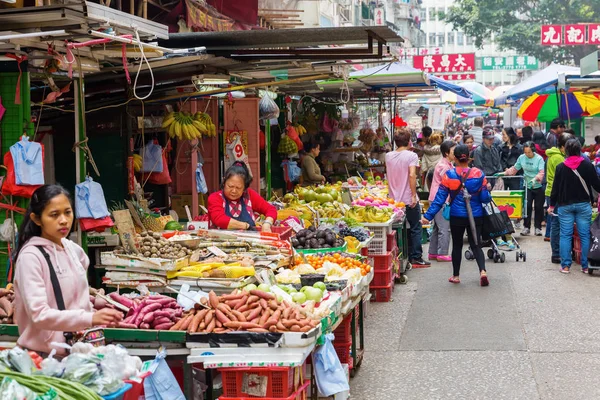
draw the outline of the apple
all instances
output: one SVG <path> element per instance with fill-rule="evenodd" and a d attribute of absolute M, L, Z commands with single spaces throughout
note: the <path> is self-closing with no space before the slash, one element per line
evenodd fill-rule
<path fill-rule="evenodd" d="M 251 284 L 247 285 L 242 289 L 248 292 L 252 290 L 256 290 L 257 288 L 258 287 L 254 284 Z"/>
<path fill-rule="evenodd" d="M 189 231 L 192 231 L 196 229 L 194 225 L 189 225 L 188 228 Z"/>
<path fill-rule="evenodd" d="M 258 286 L 258 290 L 260 290 L 266 292 L 270 292 L 270 285 L 263 283 Z"/>
<path fill-rule="evenodd" d="M 288 292 L 289 294 L 293 294 L 299 292 L 293 287 L 288 287 L 287 293 Z"/>
<path fill-rule="evenodd" d="M 313 284 L 313 287 L 318 289 L 322 291 L 322 292 L 326 291 L 326 284 L 324 282 L 320 282 L 320 281 Z"/>
<path fill-rule="evenodd" d="M 295 303 L 299 304 L 303 304 L 307 299 L 306 294 L 297 292 L 292 294 L 292 299 Z"/>

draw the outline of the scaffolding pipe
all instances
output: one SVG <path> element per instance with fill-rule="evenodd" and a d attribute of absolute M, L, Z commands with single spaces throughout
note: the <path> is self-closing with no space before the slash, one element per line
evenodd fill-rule
<path fill-rule="evenodd" d="M 55 30 L 53 31 L 44 31 L 25 33 L 12 34 L 0 36 L 0 41 L 6 41 L 14 39 L 29 38 L 37 37 L 65 35 L 67 31 L 63 30 Z"/>

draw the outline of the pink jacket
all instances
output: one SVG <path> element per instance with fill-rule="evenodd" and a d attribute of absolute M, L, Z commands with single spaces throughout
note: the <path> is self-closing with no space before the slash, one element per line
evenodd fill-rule
<path fill-rule="evenodd" d="M 442 157 L 436 165 L 434 171 L 432 183 L 430 190 L 429 198 L 430 204 L 434 201 L 435 197 L 443 178 L 447 171 L 453 168 L 452 164 L 447 159 Z"/>
<path fill-rule="evenodd" d="M 15 268 L 15 316 L 19 331 L 18 345 L 29 350 L 48 353 L 53 349 L 51 342 L 65 343 L 63 332 L 74 332 L 92 327 L 93 308 L 89 300 L 89 290 L 87 276 L 89 260 L 83 249 L 70 240 L 63 239 L 63 248 L 42 237 L 32 237 L 20 252 Z M 49 255 L 60 283 L 66 310 L 58 311 L 50 276 L 50 272 L 47 262 L 36 245 L 41 245 Z M 57 349 L 58 354 L 64 354 L 64 350 Z"/>

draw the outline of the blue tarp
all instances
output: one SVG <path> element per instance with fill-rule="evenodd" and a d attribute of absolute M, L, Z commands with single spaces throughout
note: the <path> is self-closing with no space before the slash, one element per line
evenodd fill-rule
<path fill-rule="evenodd" d="M 449 82 L 439 77 L 432 75 L 428 75 L 427 77 L 432 85 L 440 89 L 451 92 L 465 99 L 466 100 L 471 98 L 473 94 L 466 89 L 462 87 Z"/>
<path fill-rule="evenodd" d="M 509 102 L 513 102 L 519 99 L 527 97 L 539 91 L 548 89 L 557 84 L 559 74 L 572 75 L 579 75 L 579 68 L 577 67 L 565 66 L 557 64 L 551 64 L 551 65 L 533 75 L 496 98 L 494 104 L 496 106 L 505 104 Z"/>

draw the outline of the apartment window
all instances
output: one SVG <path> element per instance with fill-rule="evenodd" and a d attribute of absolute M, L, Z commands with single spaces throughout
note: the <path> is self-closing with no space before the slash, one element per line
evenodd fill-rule
<path fill-rule="evenodd" d="M 469 47 L 470 46 L 474 44 L 474 38 L 470 36 L 467 36 L 466 43 Z"/>
<path fill-rule="evenodd" d="M 435 46 L 435 43 L 436 37 L 435 33 L 429 33 L 429 46 Z"/>
<path fill-rule="evenodd" d="M 437 37 L 437 45 L 438 47 L 442 47 L 445 46 L 445 34 L 443 33 L 441 33 L 436 35 Z"/>
<path fill-rule="evenodd" d="M 462 46 L 464 45 L 464 34 L 462 32 L 458 32 L 457 35 L 457 45 Z"/>
<path fill-rule="evenodd" d="M 455 44 L 455 32 L 448 32 L 447 35 L 447 44 L 450 46 Z"/>
<path fill-rule="evenodd" d="M 434 7 L 430 8 L 429 9 L 429 20 L 435 20 L 437 17 L 437 9 Z"/>
<path fill-rule="evenodd" d="M 426 19 L 426 10 L 423 8 L 421 8 L 419 12 L 420 12 L 420 19 L 421 21 L 425 21 Z"/>

